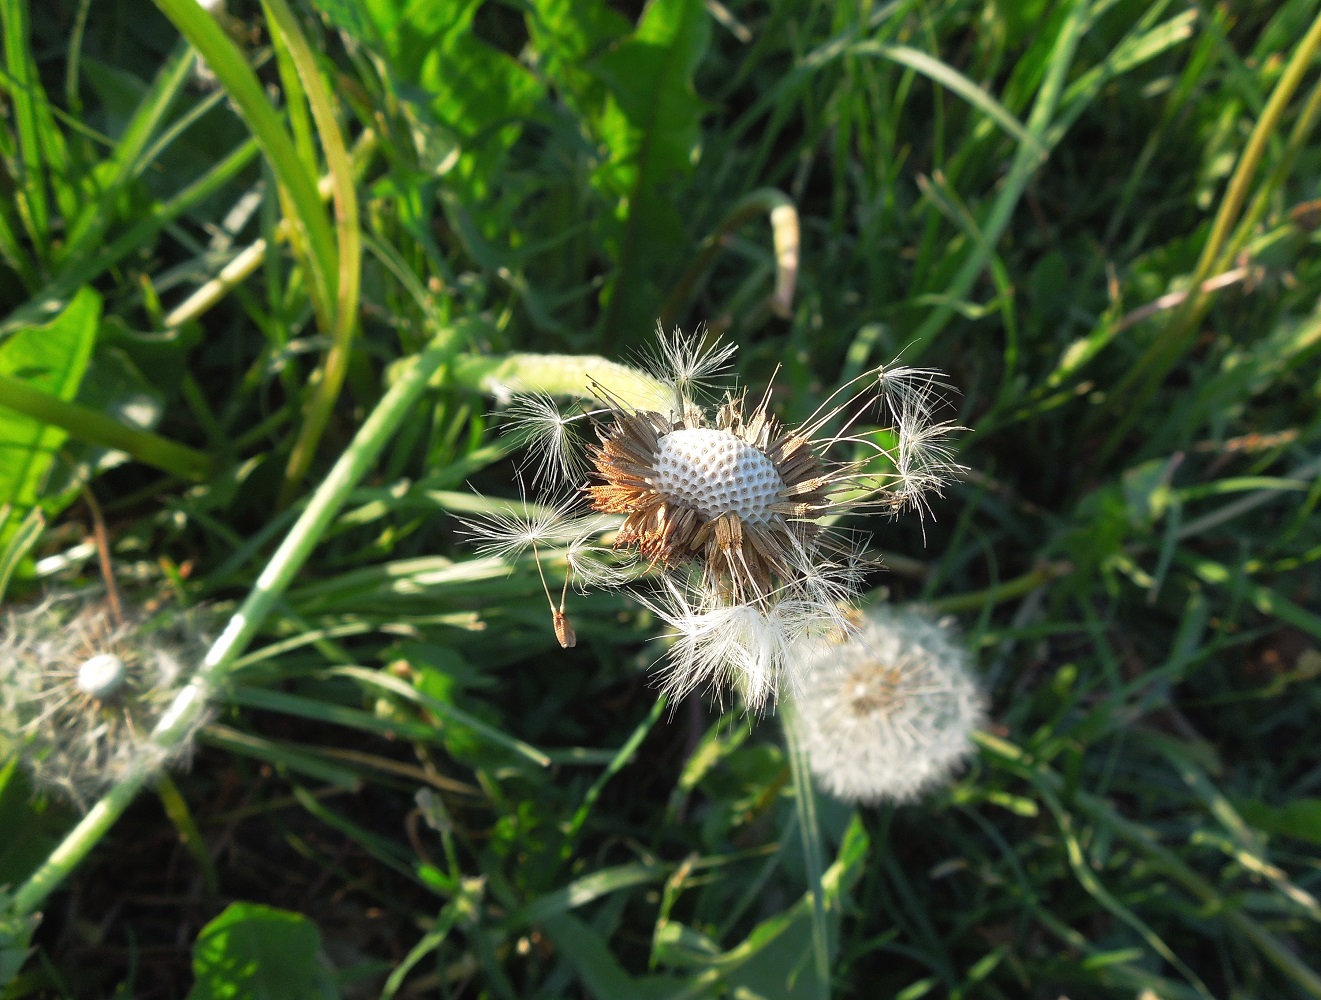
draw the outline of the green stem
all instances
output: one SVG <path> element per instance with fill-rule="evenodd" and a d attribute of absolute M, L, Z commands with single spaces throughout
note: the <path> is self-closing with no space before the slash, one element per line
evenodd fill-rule
<path fill-rule="evenodd" d="M 953 595 L 928 602 L 929 608 L 939 613 L 955 613 L 979 609 L 1023 596 L 1041 585 L 1070 574 L 1074 568 L 1069 562 L 1055 562 L 1041 565 L 1021 576 L 979 591 Z"/>
<path fill-rule="evenodd" d="M 794 706 L 791 701 L 783 701 L 779 709 L 790 766 L 808 881 L 808 894 L 811 900 L 814 985 L 815 996 L 828 1000 L 831 992 L 829 940 L 825 909 L 825 897 L 823 851 L 815 808 L 815 791 L 805 750 L 796 727 Z"/>
<path fill-rule="evenodd" d="M 184 479 L 197 480 L 205 478 L 214 468 L 215 460 L 208 454 L 177 443 L 150 431 L 127 426 L 97 410 L 60 399 L 10 375 L 0 374 L 0 404 L 35 420 L 61 428 L 77 439 L 96 445 L 125 452 L 140 461 Z"/>
<path fill-rule="evenodd" d="M 209 650 L 187 686 L 179 693 L 151 735 L 160 748 L 173 748 L 195 730 L 227 675 L 330 526 L 356 485 L 372 466 L 400 423 L 411 411 L 433 374 L 452 356 L 462 334 L 461 327 L 444 328 L 421 353 L 400 365 L 397 377 L 314 494 L 258 578 L 254 586 Z M 11 912 L 20 915 L 34 912 L 70 874 L 126 809 L 153 771 L 144 763 L 106 793 L 12 897 Z"/>

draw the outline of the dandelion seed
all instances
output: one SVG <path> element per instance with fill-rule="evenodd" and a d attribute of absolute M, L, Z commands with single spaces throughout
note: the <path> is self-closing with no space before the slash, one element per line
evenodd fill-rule
<path fill-rule="evenodd" d="M 522 492 L 519 510 L 491 509 L 461 522 L 463 534 L 475 543 L 476 552 L 510 561 L 539 546 L 569 545 L 582 534 L 582 521 L 570 515 L 576 505 L 575 498 L 571 497 L 557 504 L 528 504 L 526 492 Z"/>
<path fill-rule="evenodd" d="M 577 497 L 571 497 L 556 505 L 529 506 L 524 492 L 521 501 L 522 512 L 491 510 L 463 523 L 463 532 L 477 543 L 477 552 L 511 560 L 531 548 L 540 579 L 551 609 L 553 630 L 562 648 L 570 648 L 576 644 L 576 633 L 565 612 L 565 602 L 576 555 L 579 568 L 601 582 L 607 579 L 604 569 L 593 566 L 587 541 L 600 528 L 600 519 L 595 516 L 575 518 L 568 512 L 577 505 Z M 567 545 L 570 556 L 558 607 L 554 602 L 541 560 L 540 546 Z"/>
<path fill-rule="evenodd" d="M 657 379 L 672 386 L 676 399 L 676 413 L 682 413 L 686 402 L 692 399 L 695 393 L 708 390 L 715 384 L 715 377 L 726 370 L 737 350 L 737 344 L 720 344 L 717 339 L 708 338 L 702 330 L 687 338 L 678 327 L 668 336 L 658 323 L 655 347 L 643 357 L 643 367 Z"/>
<path fill-rule="evenodd" d="M 108 604 L 85 594 L 55 596 L 27 609 L 7 611 L 0 622 L 0 742 L 19 754 L 37 787 L 55 790 L 79 806 L 131 773 L 151 772 L 187 757 L 191 747 L 191 734 L 167 751 L 149 738 L 178 690 L 185 666 L 199 660 L 205 644 L 188 617 L 182 615 L 171 627 L 152 630 L 146 617 L 129 610 L 121 621 Z"/>
<path fill-rule="evenodd" d="M 910 801 L 947 779 L 974 751 L 971 734 L 983 718 L 984 700 L 970 672 L 970 656 L 946 628 L 914 609 L 877 606 L 869 611 L 858 636 L 841 643 L 813 642 L 799 662 L 799 685 L 793 697 L 796 725 L 813 774 L 828 792 L 846 801 Z"/>
<path fill-rule="evenodd" d="M 587 470 L 585 450 L 586 444 L 574 425 L 586 415 L 567 416 L 561 414 L 552 398 L 544 393 L 516 397 L 505 410 L 506 432 L 518 446 L 527 450 L 535 463 L 533 484 L 546 483 L 558 479 L 579 480 Z"/>

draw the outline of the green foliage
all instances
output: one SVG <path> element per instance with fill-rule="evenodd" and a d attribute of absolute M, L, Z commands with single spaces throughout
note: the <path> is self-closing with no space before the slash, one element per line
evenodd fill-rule
<path fill-rule="evenodd" d="M 681 214 L 672 198 L 675 178 L 688 172 L 700 151 L 699 123 L 703 110 L 690 81 L 706 48 L 710 30 L 707 12 L 700 0 L 652 0 L 632 34 L 610 46 L 593 64 L 608 93 L 595 132 L 610 154 L 593 172 L 592 183 L 614 208 L 604 229 L 603 248 L 618 267 L 607 290 L 603 334 L 608 343 L 637 337 L 628 332 L 646 328 L 660 304 L 662 290 L 644 276 L 654 274 L 666 275 L 666 263 L 682 252 L 685 243 Z"/>
<path fill-rule="evenodd" d="M 249 903 L 233 903 L 203 928 L 193 947 L 193 970 L 195 982 L 187 1000 L 331 1000 L 340 995 L 331 975 L 319 957 L 322 941 L 315 925 L 301 914 Z"/>
<path fill-rule="evenodd" d="M 77 395 L 91 356 L 101 317 L 101 298 L 91 289 L 83 289 L 59 316 L 46 325 L 24 329 L 0 344 L 0 387 L 29 387 L 55 399 L 69 401 Z M 0 501 L 21 518 L 39 504 L 48 516 L 56 514 L 72 497 L 51 489 L 48 479 L 56 454 L 67 438 L 66 432 L 48 422 L 0 407 Z M 0 532 L 0 545 L 6 545 L 18 529 L 17 521 Z"/>
<path fill-rule="evenodd" d="M 83 821 L 82 869 L 51 852 L 78 820 L 31 796 L 7 746 L 0 757 L 0 974 L 11 996 L 457 995 L 488 997 L 1321 997 L 1320 772 L 1321 380 L 1315 3 L 1188 5 L 1165 0 L 849 4 L 575 0 L 238 2 L 214 20 L 194 0 L 48 5 L 0 0 L 0 440 L 0 579 L 11 602 L 99 582 L 96 509 L 121 589 L 162 609 L 198 605 L 225 641 L 214 719 L 166 807 L 118 800 Z M 654 617 L 623 596 L 566 594 L 577 647 L 557 643 L 535 560 L 474 555 L 459 520 L 519 508 L 530 482 L 501 427 L 508 392 L 535 382 L 555 391 L 634 359 L 660 315 L 689 329 L 704 322 L 738 346 L 740 380 L 790 421 L 802 420 L 845 381 L 888 359 L 943 369 L 961 395 L 944 417 L 968 427 L 957 458 L 971 469 L 922 523 L 849 520 L 883 551 L 872 595 L 953 612 L 980 659 L 991 718 L 970 771 L 921 804 L 856 809 L 816 796 L 777 723 L 696 698 L 661 706 L 645 676 L 664 648 Z M 569 554 L 552 545 L 537 553 L 556 597 Z M 50 900 L 49 860 L 77 890 Z M 881 442 L 866 414 L 855 433 Z"/>

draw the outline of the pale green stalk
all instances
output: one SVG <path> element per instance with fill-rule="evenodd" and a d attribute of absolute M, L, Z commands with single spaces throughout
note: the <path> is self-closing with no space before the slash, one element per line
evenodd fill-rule
<path fill-rule="evenodd" d="M 815 808 L 816 797 L 806 753 L 798 732 L 795 719 L 795 707 L 791 701 L 786 700 L 781 703 L 779 710 L 791 771 L 808 883 L 808 893 L 811 903 L 813 954 L 813 995 L 824 1000 L 829 1000 L 831 990 L 830 975 L 829 933 L 826 920 L 823 851 Z"/>
<path fill-rule="evenodd" d="M 24 380 L 0 373 L 0 405 L 45 424 L 60 427 L 76 439 L 110 449 L 124 451 L 135 459 L 184 479 L 199 480 L 213 470 L 215 462 L 212 456 L 171 440 L 153 432 L 122 423 L 93 408 L 65 400 L 33 387 Z"/>
<path fill-rule="evenodd" d="M 519 394 L 533 393 L 599 399 L 599 391 L 603 389 L 625 406 L 666 413 L 676 404 L 674 387 L 642 371 L 598 356 L 531 354 L 518 353 L 495 357 L 468 356 L 457 362 L 448 376 L 452 383 L 503 399 Z"/>
<path fill-rule="evenodd" d="M 446 328 L 418 355 L 403 363 L 390 387 L 316 491 L 217 640 L 211 646 L 188 685 L 179 693 L 151 736 L 160 749 L 173 748 L 190 733 L 204 716 L 207 704 L 319 542 L 359 481 L 369 470 L 403 419 L 408 415 L 434 373 L 451 357 L 462 336 L 461 328 Z M 11 898 L 11 913 L 19 915 L 33 913 L 68 876 L 117 820 L 152 774 L 145 762 L 103 796 Z"/>

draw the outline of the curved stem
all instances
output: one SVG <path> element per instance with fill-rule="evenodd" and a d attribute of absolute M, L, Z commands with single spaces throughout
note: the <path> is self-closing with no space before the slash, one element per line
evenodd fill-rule
<path fill-rule="evenodd" d="M 691 295 L 696 284 L 709 268 L 725 243 L 725 237 L 756 216 L 769 214 L 776 257 L 776 287 L 769 300 L 772 312 L 785 319 L 790 313 L 798 269 L 799 251 L 799 225 L 796 207 L 789 197 L 777 189 L 763 188 L 749 193 L 735 205 L 716 228 L 702 243 L 698 253 L 675 285 L 660 312 L 659 325 L 667 329 L 673 324 Z"/>

